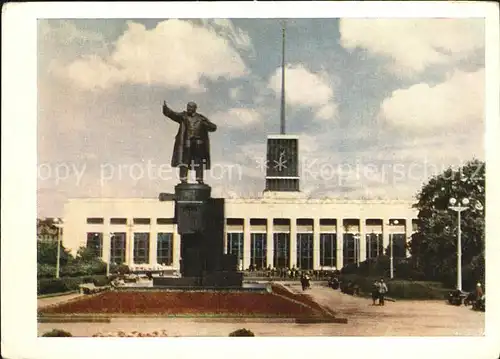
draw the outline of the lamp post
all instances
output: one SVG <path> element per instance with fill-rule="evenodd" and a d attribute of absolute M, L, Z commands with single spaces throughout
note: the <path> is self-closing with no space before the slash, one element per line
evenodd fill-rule
<path fill-rule="evenodd" d="M 457 212 L 457 290 L 462 290 L 462 266 L 461 259 L 462 255 L 461 240 L 461 213 L 469 208 L 468 206 L 470 202 L 468 198 L 464 198 L 459 201 L 453 197 L 449 199 L 449 204 L 450 204 L 448 208 L 456 212 Z"/>
<path fill-rule="evenodd" d="M 393 233 L 390 233 L 389 236 L 389 244 L 390 264 L 390 279 L 393 279 L 394 277 L 394 263 L 393 244 Z M 398 225 L 399 223 L 398 219 L 391 222 L 390 219 L 388 223 L 390 225 Z"/>
<path fill-rule="evenodd" d="M 367 246 L 368 268 L 370 274 L 371 272 L 371 264 L 372 258 L 380 256 L 380 252 L 378 235 L 374 233 L 373 229 L 371 233 L 372 234 L 367 234 L 366 237 Z M 376 243 L 376 251 L 375 256 L 372 250 L 372 244 L 375 239 Z"/>
<path fill-rule="evenodd" d="M 365 239 L 365 240 L 367 243 L 368 248 L 367 249 L 368 254 L 367 252 L 368 271 L 369 275 L 371 274 L 371 264 L 372 256 L 371 249 L 373 237 L 373 230 L 372 233 L 367 235 Z"/>
<path fill-rule="evenodd" d="M 365 237 L 365 241 L 367 241 L 367 246 L 368 246 L 367 251 L 368 262 L 369 266 L 370 266 L 372 254 L 371 251 L 371 245 L 373 237 L 373 230 L 372 233 L 368 235 L 368 241 Z"/>
<path fill-rule="evenodd" d="M 359 251 L 360 247 L 359 245 L 360 235 L 361 234 L 357 233 L 353 235 L 354 241 L 354 249 L 356 265 L 357 266 L 359 267 L 359 259 L 360 255 Z"/>
<path fill-rule="evenodd" d="M 109 244 L 108 257 L 106 261 L 106 277 L 109 277 L 110 275 L 110 269 L 111 251 L 111 242 L 113 235 L 114 237 L 114 232 L 109 232 Z"/>
<path fill-rule="evenodd" d="M 62 222 L 61 220 L 56 218 L 55 220 L 54 218 L 54 225 L 57 229 L 57 245 L 56 264 L 56 272 L 55 276 L 58 280 L 60 277 L 60 256 L 61 238 L 61 234 Z"/>

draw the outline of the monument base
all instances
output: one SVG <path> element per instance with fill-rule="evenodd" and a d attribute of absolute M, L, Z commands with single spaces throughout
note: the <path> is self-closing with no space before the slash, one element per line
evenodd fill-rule
<path fill-rule="evenodd" d="M 199 277 L 153 277 L 153 287 L 162 287 L 183 288 L 187 287 L 191 288 L 198 287 L 200 286 L 200 281 Z"/>
<path fill-rule="evenodd" d="M 241 288 L 243 284 L 243 272 L 225 271 L 216 271 L 218 272 L 206 273 L 202 278 L 202 287 L 234 287 Z"/>
<path fill-rule="evenodd" d="M 237 288 L 243 288 L 243 273 L 239 272 L 225 271 L 216 271 L 218 272 L 206 273 L 198 277 L 182 277 L 178 278 L 166 277 L 157 277 L 153 278 L 153 287 L 174 288 L 187 288 L 195 290 L 197 289 Z"/>
<path fill-rule="evenodd" d="M 160 194 L 160 200 L 166 200 L 170 198 L 175 201 L 175 212 L 174 221 L 177 225 L 177 230 L 181 237 L 180 250 L 181 257 L 180 266 L 181 278 L 171 278 L 165 277 L 153 278 L 153 287 L 190 288 L 194 289 L 201 288 L 243 288 L 243 274 L 237 271 L 237 260 L 236 255 L 224 254 L 224 229 L 225 223 L 224 198 L 211 198 L 211 187 L 205 184 L 182 183 L 175 186 L 175 195 L 165 194 Z"/>

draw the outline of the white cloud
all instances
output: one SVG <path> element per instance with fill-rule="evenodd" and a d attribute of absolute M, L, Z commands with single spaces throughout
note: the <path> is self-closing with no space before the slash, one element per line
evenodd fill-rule
<path fill-rule="evenodd" d="M 231 20 L 227 19 L 203 19 L 202 21 L 205 26 L 212 28 L 216 31 L 219 36 L 222 36 L 230 40 L 235 47 L 241 50 L 249 51 L 253 53 L 254 50 L 252 42 L 247 32 L 246 32 L 241 29 L 234 26 Z"/>
<path fill-rule="evenodd" d="M 253 109 L 243 108 L 233 108 L 223 112 L 218 112 L 211 116 L 210 116 L 215 122 L 224 124 L 231 127 L 238 128 L 250 126 L 254 126 L 258 125 L 262 123 L 262 115 L 257 111 Z"/>
<path fill-rule="evenodd" d="M 299 144 L 300 154 L 312 154 L 319 150 L 320 145 L 318 140 L 318 136 L 309 135 L 305 134 L 301 134 L 299 138 Z"/>
<path fill-rule="evenodd" d="M 241 86 L 239 87 L 231 88 L 229 91 L 230 98 L 234 100 L 239 100 L 242 94 L 242 88 Z"/>
<path fill-rule="evenodd" d="M 317 117 L 324 120 L 333 118 L 337 111 L 337 107 L 334 101 L 334 92 L 329 77 L 325 72 L 317 73 L 313 73 L 300 64 L 295 65 L 287 65 L 285 69 L 285 93 L 287 103 L 294 106 L 314 108 L 317 112 Z M 281 68 L 280 66 L 270 78 L 268 84 L 268 88 L 274 91 L 277 96 L 280 96 L 281 90 Z"/>
<path fill-rule="evenodd" d="M 76 60 L 65 67 L 58 73 L 66 76 L 70 79 L 74 80 L 78 86 L 84 89 L 91 89 L 98 88 L 102 89 L 113 86 L 127 80 L 127 76 L 124 72 L 109 64 L 99 56 L 87 56 L 82 59 Z"/>
<path fill-rule="evenodd" d="M 39 20 L 39 37 L 46 43 L 52 43 L 60 45 L 67 45 L 77 43 L 81 45 L 85 43 L 94 43 L 92 44 L 100 43 L 105 44 L 105 40 L 102 34 L 93 31 L 78 29 L 71 21 L 63 20 L 53 23 L 46 20 Z"/>
<path fill-rule="evenodd" d="M 256 143 L 250 142 L 239 146 L 241 153 L 250 158 L 253 160 L 256 158 L 265 157 L 266 155 L 266 151 L 267 145 L 264 143 Z"/>
<path fill-rule="evenodd" d="M 224 38 L 217 35 L 215 31 L 204 27 L 196 26 L 189 22 L 178 20 L 168 20 L 159 23 L 154 29 L 147 30 L 144 25 L 132 22 L 128 22 L 128 28 L 122 36 L 116 42 L 114 51 L 107 57 L 88 57 L 75 61 L 59 72 L 84 89 L 105 89 L 121 83 L 146 84 L 157 84 L 173 88 L 185 88 L 195 91 L 205 90 L 199 80 L 204 76 L 210 79 L 227 78 L 236 78 L 247 74 L 247 69 L 240 56 L 235 49 L 230 46 Z"/>
<path fill-rule="evenodd" d="M 468 56 L 474 51 L 484 47 L 484 20 L 479 19 L 342 19 L 340 23 L 341 45 L 347 49 L 363 48 L 374 54 L 387 56 L 392 59 L 391 70 L 408 75 L 421 72 L 429 66 L 437 64 L 447 64 Z"/>
<path fill-rule="evenodd" d="M 317 117 L 321 119 L 327 120 L 332 118 L 334 117 L 337 110 L 335 105 L 331 104 L 327 104 L 319 109 L 317 113 Z"/>
<path fill-rule="evenodd" d="M 427 130 L 431 131 L 438 128 L 445 128 L 460 125 L 472 125 L 476 122 L 482 120 L 484 115 L 484 69 L 470 73 L 457 71 L 446 81 L 435 86 L 430 86 L 424 83 L 414 85 L 407 89 L 398 89 L 382 102 L 379 115 L 394 125 L 420 130 Z"/>

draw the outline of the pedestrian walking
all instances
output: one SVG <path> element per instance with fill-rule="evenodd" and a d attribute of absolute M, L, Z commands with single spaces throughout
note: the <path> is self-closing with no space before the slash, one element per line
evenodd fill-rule
<path fill-rule="evenodd" d="M 379 290 L 380 292 L 380 284 L 378 280 L 375 280 L 372 286 L 372 298 L 374 307 L 376 304 L 377 306 L 377 300 L 379 300 L 380 295 Z"/>
<path fill-rule="evenodd" d="M 310 289 L 311 286 L 310 281 L 310 277 L 308 273 L 306 271 L 305 278 L 305 283 L 306 289 Z"/>
<path fill-rule="evenodd" d="M 385 304 L 385 296 L 388 291 L 388 288 L 386 284 L 383 279 L 380 279 L 379 286 L 379 305 L 384 306 Z"/>
<path fill-rule="evenodd" d="M 307 287 L 306 277 L 303 273 L 300 278 L 301 286 L 302 286 L 302 290 L 305 291 Z"/>
<path fill-rule="evenodd" d="M 479 301 L 482 297 L 484 293 L 483 292 L 482 287 L 480 282 L 478 282 L 476 286 L 476 301 Z"/>

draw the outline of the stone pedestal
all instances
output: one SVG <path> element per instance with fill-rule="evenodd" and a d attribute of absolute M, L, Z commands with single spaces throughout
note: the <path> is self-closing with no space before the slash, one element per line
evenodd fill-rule
<path fill-rule="evenodd" d="M 224 228 L 225 224 L 224 205 L 224 198 L 211 198 L 211 187 L 204 184 L 197 184 L 181 183 L 175 187 L 175 194 L 173 198 L 175 202 L 175 221 L 178 233 L 181 237 L 180 246 L 180 271 L 183 278 L 179 279 L 179 284 L 197 283 L 193 286 L 210 287 L 237 287 L 242 285 L 242 274 L 237 272 L 236 256 L 224 254 Z M 152 284 L 160 286 L 173 286 L 174 278 L 167 279 L 155 278 Z M 170 195 L 160 194 L 160 200 L 172 199 Z"/>
<path fill-rule="evenodd" d="M 210 186 L 203 184 L 198 184 L 180 183 L 175 188 L 175 218 L 180 236 L 181 235 L 187 235 L 201 233 L 205 232 L 207 225 L 209 219 L 207 215 L 211 200 L 211 190 Z"/>

